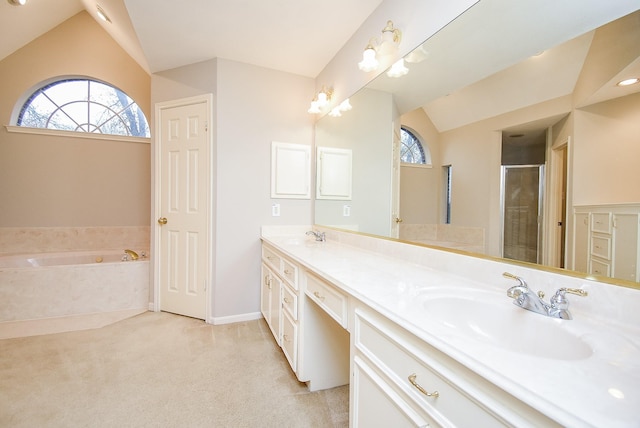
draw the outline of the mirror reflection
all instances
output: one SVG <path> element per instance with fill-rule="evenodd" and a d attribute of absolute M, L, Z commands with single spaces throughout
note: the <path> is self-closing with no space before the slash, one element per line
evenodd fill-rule
<path fill-rule="evenodd" d="M 624 79 L 640 76 L 640 12 L 634 12 L 585 33 L 569 33 L 578 26 L 565 25 L 562 31 L 544 28 L 544 36 L 520 34 L 510 37 L 507 29 L 493 26 L 491 11 L 480 2 L 406 57 L 409 74 L 395 79 L 383 74 L 351 98 L 353 109 L 339 118 L 323 117 L 316 125 L 316 145 L 353 149 L 353 193 L 351 201 L 316 200 L 316 223 L 432 245 L 541 264 L 639 282 L 638 217 L 640 210 L 640 141 L 640 85 L 617 86 Z M 414 135 L 421 144 L 425 163 L 420 163 L 420 151 L 408 147 L 405 140 Z M 482 19 L 484 32 L 469 34 L 469 29 Z M 501 41 L 505 42 L 495 51 L 485 48 Z M 419 163 L 401 163 L 400 159 L 415 160 Z M 517 17 L 508 25 L 519 26 Z"/>

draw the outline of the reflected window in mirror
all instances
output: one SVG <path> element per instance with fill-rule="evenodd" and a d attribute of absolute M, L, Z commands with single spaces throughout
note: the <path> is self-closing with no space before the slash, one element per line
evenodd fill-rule
<path fill-rule="evenodd" d="M 401 142 L 400 157 L 402 163 L 417 164 L 431 164 L 430 154 L 427 147 L 426 150 L 414 131 L 412 131 L 405 127 L 401 127 L 400 133 L 401 137 Z"/>
<path fill-rule="evenodd" d="M 446 165 L 442 167 L 443 181 L 443 211 L 442 215 L 444 224 L 451 224 L 451 200 L 452 178 L 452 165 Z"/>

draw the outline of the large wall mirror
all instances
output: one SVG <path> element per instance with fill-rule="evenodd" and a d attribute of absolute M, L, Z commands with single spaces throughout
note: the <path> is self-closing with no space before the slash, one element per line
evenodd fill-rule
<path fill-rule="evenodd" d="M 617 86 L 623 79 L 640 76 L 640 13 L 637 2 L 623 1 L 608 2 L 603 13 L 602 2 L 573 2 L 581 7 L 573 13 L 551 13 L 553 1 L 482 0 L 405 57 L 409 72 L 401 77 L 388 77 L 385 72 L 349 99 L 354 108 L 338 117 L 323 116 L 316 125 L 316 146 L 353 149 L 352 201 L 316 200 L 314 223 L 409 241 L 621 279 L 638 283 L 638 214 L 640 207 L 640 85 Z M 400 163 L 403 128 L 418 137 L 429 160 L 425 165 Z"/>

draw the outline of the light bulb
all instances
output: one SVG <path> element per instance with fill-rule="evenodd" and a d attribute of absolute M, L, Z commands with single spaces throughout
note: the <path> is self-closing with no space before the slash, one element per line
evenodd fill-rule
<path fill-rule="evenodd" d="M 400 77 L 406 75 L 409 71 L 409 70 L 404 64 L 404 59 L 400 59 L 399 61 L 395 62 L 387 72 L 388 77 L 393 77 L 395 78 Z"/>
<path fill-rule="evenodd" d="M 317 105 L 320 107 L 324 107 L 327 103 L 328 102 L 327 98 L 327 94 L 323 91 L 322 91 L 318 93 L 317 98 Z"/>
<path fill-rule="evenodd" d="M 376 52 L 374 48 L 370 45 L 363 51 L 363 60 L 360 62 L 358 64 L 359 69 L 365 72 L 373 71 L 378 67 L 379 63 L 376 57 Z"/>
<path fill-rule="evenodd" d="M 321 112 L 317 101 L 315 100 L 313 101 L 312 101 L 309 110 L 308 108 L 308 113 L 313 114 L 317 114 Z"/>
<path fill-rule="evenodd" d="M 335 117 L 339 117 L 341 116 L 341 112 L 339 107 L 334 107 L 329 113 L 330 116 Z"/>
<path fill-rule="evenodd" d="M 342 111 L 348 111 L 352 109 L 349 99 L 346 99 L 340 103 L 339 108 Z"/>

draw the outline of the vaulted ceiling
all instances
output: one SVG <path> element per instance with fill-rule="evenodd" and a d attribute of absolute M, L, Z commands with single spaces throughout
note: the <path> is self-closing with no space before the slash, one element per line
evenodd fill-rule
<path fill-rule="evenodd" d="M 97 16 L 97 4 L 95 0 L 29 0 L 25 6 L 13 6 L 6 0 L 0 0 L 0 60 L 79 12 L 86 10 L 144 68 L 152 73 L 214 58 L 224 58 L 315 78 L 344 44 L 383 0 L 186 0 L 182 1 L 154 0 L 100 0 L 99 5 L 110 18 L 111 23 L 102 22 Z"/>

